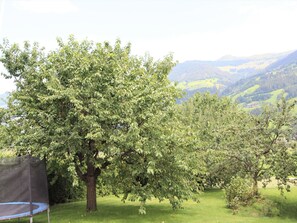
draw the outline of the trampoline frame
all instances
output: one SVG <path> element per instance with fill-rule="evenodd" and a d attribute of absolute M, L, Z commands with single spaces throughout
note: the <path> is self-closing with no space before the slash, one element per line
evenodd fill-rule
<path fill-rule="evenodd" d="M 24 185 L 25 187 L 28 186 L 28 189 L 29 197 L 24 199 L 23 201 L 13 200 L 16 198 L 7 199 L 6 197 L 6 202 L 4 198 L 1 203 L 0 201 L 0 206 L 4 207 L 4 211 L 5 211 L 5 207 L 11 210 L 18 209 L 13 212 L 10 211 L 6 212 L 6 215 L 1 215 L 0 213 L 0 221 L 15 219 L 21 219 L 19 218 L 29 217 L 30 219 L 30 223 L 33 223 L 33 216 L 39 213 L 44 212 L 47 210 L 47 213 L 48 223 L 50 223 L 50 218 L 49 214 L 50 210 L 49 205 L 47 202 L 40 202 L 41 200 L 38 202 L 39 199 L 34 198 L 35 200 L 32 199 L 31 176 L 31 161 L 32 157 L 30 155 L 26 156 L 25 156 L 23 160 L 17 161 L 20 162 L 24 162 L 24 160 L 28 159 L 27 164 L 28 165 L 24 167 L 26 172 L 27 170 L 28 172 L 28 185 Z M 10 205 L 16 205 L 14 206 L 16 207 L 7 207 Z M 47 182 L 45 186 L 46 188 L 46 192 L 47 190 Z M 46 175 L 45 177 L 45 183 L 46 181 Z M 17 208 L 16 206 L 21 205 Z M 28 208 L 25 206 L 29 206 Z"/>
<path fill-rule="evenodd" d="M 4 203 L 0 203 L 0 206 L 5 205 L 32 205 L 37 206 L 37 208 L 32 210 L 32 213 L 30 210 L 22 213 L 12 215 L 4 216 L 0 216 L 0 221 L 4 220 L 8 220 L 18 218 L 28 217 L 32 217 L 32 216 L 45 211 L 48 210 L 49 212 L 49 206 L 47 203 L 31 202 L 33 203 L 27 202 L 6 202 Z"/>

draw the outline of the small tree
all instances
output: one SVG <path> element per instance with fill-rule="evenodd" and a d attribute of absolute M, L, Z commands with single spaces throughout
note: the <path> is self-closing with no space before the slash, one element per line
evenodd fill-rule
<path fill-rule="evenodd" d="M 249 175 L 253 181 L 253 186 L 254 196 L 258 196 L 258 182 L 262 180 L 269 181 L 272 176 L 276 176 L 278 179 L 282 179 L 282 183 L 285 183 L 288 176 L 295 173 L 296 166 L 292 160 L 292 151 L 295 145 L 292 139 L 295 120 L 292 110 L 294 103 L 289 103 L 283 98 L 274 106 L 266 107 L 260 115 L 256 116 L 250 115 L 248 119 L 245 120 L 240 131 L 230 129 L 230 133 L 237 137 L 232 141 L 230 141 L 227 157 L 234 167 L 237 168 L 242 176 Z"/>
<path fill-rule="evenodd" d="M 191 138 L 188 140 L 192 142 L 192 152 L 201 158 L 196 160 L 203 160 L 204 176 L 200 176 L 205 180 L 205 186 L 222 186 L 230 182 L 231 177 L 237 174 L 238 169 L 233 168 L 232 164 L 226 158 L 228 153 L 229 147 L 233 140 L 238 140 L 237 136 L 229 133 L 230 129 L 235 129 L 239 130 L 248 114 L 239 108 L 228 98 L 221 98 L 216 95 L 212 95 L 208 93 L 202 94 L 198 93 L 186 102 L 184 102 L 180 107 L 181 113 L 183 117 L 183 123 L 191 128 Z M 195 168 L 201 168 L 201 163 L 199 162 Z"/>
<path fill-rule="evenodd" d="M 232 177 L 230 182 L 225 188 L 225 194 L 227 202 L 227 206 L 232 209 L 235 210 L 239 208 L 239 206 L 243 205 L 244 206 L 252 203 L 253 199 L 253 192 L 252 183 L 250 179 L 241 178 L 237 176 L 236 177 Z"/>
<path fill-rule="evenodd" d="M 197 94 L 192 98 L 181 106 L 181 110 L 184 115 L 184 122 L 188 124 L 192 130 L 192 136 L 193 147 L 202 157 L 207 168 L 206 177 L 208 184 L 221 186 L 228 184 L 233 176 L 237 175 L 243 178 L 247 176 L 252 179 L 253 185 L 253 196 L 258 196 L 258 181 L 268 182 L 273 175 L 280 180 L 280 186 L 286 184 L 289 175 L 294 175 L 296 171 L 296 166 L 293 154 L 295 145 L 292 139 L 294 134 L 293 130 L 296 123 L 296 119 L 293 114 L 294 103 L 288 103 L 283 97 L 275 106 L 265 107 L 261 114 L 257 116 L 249 114 L 241 109 L 229 99 L 207 94 Z"/>

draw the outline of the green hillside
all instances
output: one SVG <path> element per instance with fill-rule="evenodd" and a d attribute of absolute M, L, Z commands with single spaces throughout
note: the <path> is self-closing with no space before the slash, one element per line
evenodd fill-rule
<path fill-rule="evenodd" d="M 292 52 L 283 52 L 285 53 L 271 54 L 266 54 L 251 56 L 252 57 L 241 58 L 242 61 L 246 61 L 244 63 L 236 64 L 227 64 L 219 66 L 218 67 L 219 69 L 230 73 L 233 81 L 237 81 L 241 79 L 247 78 L 257 74 L 278 61 L 280 61 L 287 57 Z M 219 60 L 232 61 L 232 58 L 224 56 Z"/>
<path fill-rule="evenodd" d="M 266 54 L 247 57 L 241 57 L 225 56 L 215 61 L 187 61 L 177 65 L 169 75 L 169 79 L 177 83 L 177 87 L 181 89 L 185 92 L 185 96 L 181 101 L 186 100 L 198 92 L 206 92 L 215 93 L 224 96 L 230 96 L 244 107 L 250 111 L 257 112 L 264 103 L 275 103 L 282 95 L 289 99 L 297 99 L 297 51 L 275 54 Z"/>
<path fill-rule="evenodd" d="M 274 64 L 278 61 L 282 60 L 288 56 L 290 52 L 284 52 L 286 53 L 272 54 L 266 54 L 247 57 L 241 57 L 225 56 L 215 61 L 187 61 L 177 64 L 169 75 L 170 80 L 178 83 L 177 86 L 186 92 L 185 98 L 188 98 L 197 92 L 207 92 L 220 94 L 227 88 L 242 79 L 248 78 L 260 72 L 264 72 L 266 68 L 272 64 Z M 241 96 L 245 95 L 244 91 Z"/>
<path fill-rule="evenodd" d="M 288 65 L 277 68 L 271 71 L 268 71 L 240 81 L 228 87 L 223 93 L 223 95 L 231 97 L 245 107 L 251 109 L 251 110 L 259 108 L 264 103 L 273 103 L 283 95 L 288 99 L 297 99 L 297 62 L 292 64 Z"/>
<path fill-rule="evenodd" d="M 218 80 L 218 78 L 212 78 L 208 79 L 200 80 L 188 82 L 185 81 L 178 83 L 177 87 L 183 90 L 187 89 L 189 90 L 204 89 L 202 88 L 208 89 L 219 90 L 224 87 L 224 85 L 219 83 Z"/>

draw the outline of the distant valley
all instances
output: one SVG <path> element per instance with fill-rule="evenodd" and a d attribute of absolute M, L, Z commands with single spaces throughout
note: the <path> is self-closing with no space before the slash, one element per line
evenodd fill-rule
<path fill-rule="evenodd" d="M 257 110 L 264 102 L 273 103 L 282 95 L 290 99 L 297 97 L 297 51 L 291 51 L 277 54 L 266 54 L 240 58 L 231 56 L 225 56 L 215 61 L 187 61 L 176 65 L 176 66 L 169 75 L 170 80 L 177 83 L 177 87 L 183 90 L 186 94 L 184 100 L 190 97 L 197 92 L 206 92 L 215 93 L 222 96 L 229 96 L 239 103 L 250 110 Z"/>

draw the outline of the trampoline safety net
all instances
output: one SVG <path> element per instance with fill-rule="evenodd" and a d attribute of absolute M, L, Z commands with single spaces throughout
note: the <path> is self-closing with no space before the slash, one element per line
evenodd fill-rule
<path fill-rule="evenodd" d="M 48 209 L 48 193 L 46 171 L 44 162 L 36 158 L 29 156 L 22 156 L 24 157 L 8 158 L 1 158 L 0 161 L 0 220 L 24 217 L 27 216 L 32 216 L 37 213 L 44 211 Z"/>

